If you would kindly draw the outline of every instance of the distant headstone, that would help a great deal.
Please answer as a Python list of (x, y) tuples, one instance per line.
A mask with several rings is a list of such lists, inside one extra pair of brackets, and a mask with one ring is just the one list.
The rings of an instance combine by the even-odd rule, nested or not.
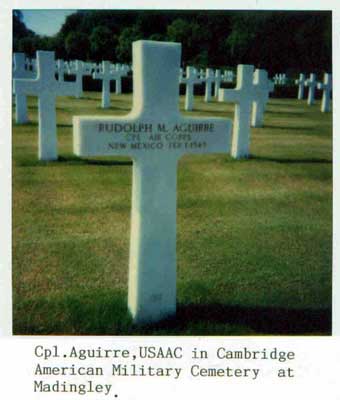
[(311, 73), (309, 79), (305, 81), (305, 86), (307, 86), (309, 88), (308, 93), (307, 105), (313, 105), (315, 101), (315, 90), (317, 86), (316, 75), (317, 74)]
[(192, 111), (194, 106), (194, 84), (198, 84), (202, 81), (198, 78), (197, 73), (197, 71), (191, 66), (187, 66), (186, 71), (186, 76), (182, 78), (180, 82), (186, 85), (185, 104), (185, 110), (188, 111)]
[(76, 61), (69, 64), (69, 68), (68, 73), (76, 76), (76, 92), (75, 97), (80, 99), (83, 95), (83, 76), (91, 76), (91, 67), (84, 62), (80, 60), (74, 60)]
[(39, 117), (39, 147), (38, 156), (40, 160), (57, 160), (56, 113), (56, 96), (65, 96), (74, 95), (76, 90), (74, 82), (58, 82), (55, 78), (55, 69), (54, 52), (44, 51), (37, 51), (37, 57), (38, 63), (37, 78), (32, 80), (22, 79), (14, 79), (15, 94), (24, 95), (38, 96)]
[(304, 96), (304, 91), (305, 79), (305, 75), (302, 73), (300, 73), (299, 78), (298, 80), (295, 80), (295, 84), (298, 85), (298, 94), (297, 98), (298, 100), (302, 100)]
[(215, 77), (213, 69), (209, 68), (207, 68), (204, 80), (205, 84), (205, 102), (210, 102), (212, 99), (212, 84), (215, 80)]
[(262, 69), (256, 69), (254, 73), (254, 89), (255, 97), (253, 103), (251, 125), (253, 127), (261, 127), (263, 124), (263, 120), (265, 109), (269, 99), (269, 95), (274, 89), (274, 84), (268, 78), (268, 74), (266, 70)]
[[(14, 65), (13, 70), (13, 79), (33, 79), (36, 74), (30, 70), (27, 69), (25, 54), (23, 53), (14, 53), (13, 58)], [(15, 101), (16, 107), (15, 112), (16, 124), (23, 124), (29, 121), (27, 107), (27, 96), (19, 93), (15, 93), (14, 84), (13, 87), (13, 92), (15, 95)]]
[(317, 87), (318, 87), (319, 90), (323, 90), (323, 94), (321, 104), (321, 111), (324, 112), (330, 112), (330, 96), (332, 89), (332, 75), (328, 73), (325, 73), (323, 83), (318, 83)]
[(253, 102), (256, 101), (258, 94), (257, 90), (259, 85), (253, 83), (254, 66), (250, 65), (238, 65), (237, 70), (237, 84), (235, 89), (219, 89), (219, 96), (218, 100), (224, 102), (230, 102), (235, 103), (235, 108), (232, 140), (231, 155), (234, 158), (241, 158), (249, 156), (250, 128), (250, 123), (252, 107)]
[(60, 59), (58, 59), (56, 65), (56, 69), (58, 77), (58, 81), (60, 82), (64, 82), (64, 77), (66, 70), (64, 60)]
[(220, 88), (222, 80), (222, 77), (221, 72), (218, 68), (215, 72), (214, 89), (214, 97), (218, 98), (218, 92)]
[(127, 76), (128, 74), (128, 72), (126, 68), (125, 68), (120, 64), (116, 64), (115, 66), (114, 64), (112, 71), (111, 71), (115, 81), (115, 94), (117, 94), (117, 95), (122, 93), (122, 78)]
[(13, 65), (14, 63), (13, 70), (13, 79), (32, 79), (35, 77), (35, 73), (27, 69), (26, 62), (25, 54), (23, 53), (17, 52), (13, 54)]
[(145, 41), (133, 42), (133, 75), (134, 86), (132, 111), (128, 116), (106, 117), (74, 117), (74, 151), (79, 156), (124, 155), (132, 156), (133, 160), (132, 199), (128, 305), (135, 323), (148, 323), (160, 320), (174, 314), (176, 310), (176, 200), (177, 162), (182, 155), (188, 153), (223, 153), (228, 151), (228, 146), (231, 121), (220, 118), (192, 118), (183, 117), (178, 110), (179, 94), (178, 85), (181, 45), (176, 43)]
[(111, 73), (110, 62), (108, 61), (103, 61), (102, 64), (101, 72), (100, 73), (96, 72), (93, 73), (93, 79), (98, 79), (102, 80), (102, 108), (109, 108), (110, 106), (110, 81), (116, 79), (116, 75), (115, 75)]

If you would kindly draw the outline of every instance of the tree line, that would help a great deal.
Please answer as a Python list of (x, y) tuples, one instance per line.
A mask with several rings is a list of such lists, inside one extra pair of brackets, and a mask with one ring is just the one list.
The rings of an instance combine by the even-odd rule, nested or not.
[(182, 65), (194, 65), (200, 68), (210, 67), (217, 68), (234, 67), (238, 64), (252, 64), (259, 68), (266, 68), (270, 74), (277, 72), (284, 72), (291, 74), (317, 72), (331, 72), (332, 62), (331, 12), (263, 11), (186, 11), (152, 10), (146, 11), (126, 10), (122, 11), (98, 10), (80, 10), (68, 16), (58, 33), (51, 37), (37, 35), (25, 26), (21, 12), (16, 9), (13, 13), (13, 51), (21, 51), (33, 58), (37, 50), (52, 50), (56, 52), (56, 58), (89, 60), (99, 62), (105, 59), (114, 62), (130, 63), (132, 59), (131, 52), (131, 42), (142, 39), (177, 42), (182, 43)]

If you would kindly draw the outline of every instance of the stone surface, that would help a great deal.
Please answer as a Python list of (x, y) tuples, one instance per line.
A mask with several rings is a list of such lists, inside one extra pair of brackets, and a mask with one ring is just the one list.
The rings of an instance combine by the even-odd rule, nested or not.
[(309, 105), (313, 105), (315, 101), (315, 90), (317, 86), (316, 75), (317, 74), (311, 73), (309, 79), (305, 81), (305, 86), (309, 88), (308, 93), (307, 104)]
[(63, 96), (74, 95), (76, 91), (75, 82), (58, 82), (55, 78), (55, 67), (54, 52), (44, 51), (37, 51), (37, 58), (38, 67), (37, 72), (37, 78), (32, 80), (22, 79), (14, 79), (15, 92), (21, 95), (29, 95), (38, 97), (39, 118), (39, 143), (38, 158), (41, 160), (57, 160), (56, 113), (56, 96)]
[(269, 99), (269, 95), (274, 89), (274, 84), (268, 78), (268, 74), (266, 70), (262, 69), (256, 69), (254, 73), (254, 82), (255, 98), (253, 102), (252, 112), (251, 127), (263, 127), (263, 121), (265, 109)]
[(258, 95), (259, 86), (253, 83), (253, 79), (254, 67), (251, 65), (238, 65), (237, 70), (237, 84), (235, 89), (219, 89), (219, 96), (218, 100), (224, 102), (230, 102), (235, 103), (235, 109), (232, 140), (231, 155), (234, 158), (241, 158), (249, 156), (250, 132), (250, 123), (252, 107), (253, 102), (255, 101)]
[(323, 83), (319, 83), (318, 82), (317, 87), (319, 90), (323, 90), (323, 94), (321, 104), (321, 111), (324, 112), (330, 112), (330, 96), (332, 89), (332, 75), (328, 73), (325, 73)]
[(295, 80), (295, 83), (298, 87), (298, 94), (297, 98), (298, 100), (302, 100), (304, 96), (304, 91), (305, 79), (305, 75), (302, 73), (300, 73), (299, 78), (298, 80)]
[(178, 82), (180, 61), (181, 45), (176, 43), (145, 41), (133, 42), (133, 76), (134, 86), (132, 111), (127, 116), (107, 117), (74, 117), (74, 151), (79, 156), (127, 155), (133, 158), (132, 200), (128, 304), (135, 323), (148, 323), (160, 320), (174, 314), (176, 310), (176, 206), (177, 164), (180, 157), (187, 153), (223, 153), (228, 151), (230, 135), (231, 121), (221, 118), (188, 118), (181, 115), (178, 108), (179, 100)]
[(215, 80), (215, 77), (213, 69), (209, 68), (207, 68), (204, 80), (205, 84), (205, 99), (204, 97), (205, 102), (210, 102), (212, 99), (212, 84)]

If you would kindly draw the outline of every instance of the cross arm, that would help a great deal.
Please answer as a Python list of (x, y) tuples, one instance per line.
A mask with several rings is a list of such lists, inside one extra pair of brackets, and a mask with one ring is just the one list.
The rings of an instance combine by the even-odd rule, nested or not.
[(15, 93), (22, 93), (28, 95), (37, 96), (40, 92), (40, 81), (36, 79), (14, 79), (14, 85), (13, 89)]
[(230, 149), (232, 122), (230, 119), (222, 118), (189, 118), (185, 117), (172, 129), (175, 131), (177, 127), (184, 131), (178, 135), (173, 136), (177, 138), (176, 140), (180, 145), (180, 153), (183, 154), (189, 153), (193, 154), (212, 153), (228, 153)]
[(238, 103), (240, 100), (240, 94), (238, 90), (236, 89), (219, 89), (218, 96), (218, 101), (221, 102), (227, 102)]

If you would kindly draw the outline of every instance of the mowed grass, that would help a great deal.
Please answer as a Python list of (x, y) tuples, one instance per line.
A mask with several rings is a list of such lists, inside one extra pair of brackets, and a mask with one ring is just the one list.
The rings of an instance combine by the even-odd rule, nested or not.
[[(130, 223), (132, 163), (128, 158), (115, 157), (80, 159), (72, 154), (72, 115), (124, 115), (131, 109), (132, 95), (112, 96), (111, 110), (100, 109), (100, 93), (87, 93), (83, 99), (58, 98), (57, 105), (59, 160), (55, 162), (37, 162), (37, 100), (29, 97), (29, 124), (13, 126), (13, 317), (15, 334), (198, 335), (243, 335), (284, 334), (323, 335), (331, 333), (332, 165), (332, 115), (320, 113), (320, 102), (309, 108), (303, 100), (271, 99), (265, 115), (264, 128), (252, 129), (250, 160), (235, 161), (225, 154), (185, 156), (180, 161), (178, 170), (177, 239), (177, 315), (173, 319), (151, 326), (133, 326), (127, 310), (127, 287)], [(197, 116), (233, 116), (233, 105), (214, 102), (205, 105), (202, 97), (195, 97), (195, 112), (183, 114)]]

